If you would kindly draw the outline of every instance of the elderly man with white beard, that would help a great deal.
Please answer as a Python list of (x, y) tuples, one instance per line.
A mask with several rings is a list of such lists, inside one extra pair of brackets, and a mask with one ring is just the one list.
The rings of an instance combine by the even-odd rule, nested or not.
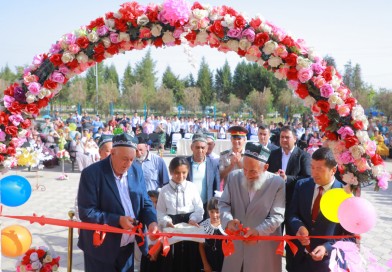
[[(243, 169), (238, 169), (231, 172), (228, 177), (227, 183), (219, 202), (219, 207), (222, 227), (231, 231), (237, 231), (241, 225), (248, 229), (244, 236), (246, 238), (254, 236), (277, 236), (282, 235), (280, 226), (284, 220), (285, 204), (285, 184), (283, 179), (279, 176), (273, 173), (267, 172), (268, 166), (267, 161), (270, 153), (271, 152), (258, 143), (249, 142), (246, 144), (243, 162)], [(275, 253), (280, 241), (238, 241), (234, 241), (235, 251), (232, 255), (225, 257), (222, 271), (229, 272), (251, 272), (255, 271), (282, 272), (282, 262), (281, 257)]]

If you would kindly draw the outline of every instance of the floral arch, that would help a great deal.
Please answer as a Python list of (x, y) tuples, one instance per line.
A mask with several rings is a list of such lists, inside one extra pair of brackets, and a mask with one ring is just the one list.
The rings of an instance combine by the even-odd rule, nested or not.
[(344, 181), (354, 186), (365, 184), (375, 180), (376, 188), (387, 188), (390, 175), (385, 171), (381, 157), (376, 154), (376, 146), (367, 133), (368, 121), (361, 106), (343, 83), (342, 78), (333, 66), (329, 66), (300, 40), (295, 40), (278, 27), (258, 17), (247, 19), (238, 12), (228, 6), (210, 7), (196, 2), (191, 6), (183, 0), (165, 0), (163, 4), (143, 6), (136, 2), (124, 3), (117, 12), (110, 12), (76, 31), (65, 35), (51, 47), (49, 52), (35, 56), (32, 65), (26, 69), (22, 78), (4, 90), (3, 107), (0, 112), (0, 162), (5, 169), (16, 166), (15, 154), (27, 135), (31, 122), (29, 118), (37, 116), (42, 108), (48, 105), (50, 99), (58, 93), (66, 82), (74, 76), (81, 73), (96, 63), (122, 52), (142, 49), (148, 46), (160, 47), (187, 44), (191, 46), (206, 45), (223, 52), (233, 51), (250, 61), (256, 62), (261, 66), (273, 72), (277, 78), (286, 80), (289, 88), (295, 92), (311, 110), (321, 129), (327, 137), (327, 144), (332, 149), (339, 164), (339, 170)]

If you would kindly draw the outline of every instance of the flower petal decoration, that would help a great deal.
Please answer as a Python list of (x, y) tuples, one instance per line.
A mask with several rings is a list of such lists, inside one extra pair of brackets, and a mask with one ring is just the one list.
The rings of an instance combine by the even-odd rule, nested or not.
[(48, 52), (35, 56), (32, 63), (24, 72), (21, 78), (4, 90), (3, 109), (0, 114), (1, 143), (6, 146), (0, 150), (0, 163), (7, 168), (15, 165), (15, 149), (24, 141), (12, 142), (14, 138), (24, 137), (28, 134), (27, 127), (22, 121), (37, 115), (72, 77), (83, 72), (95, 64), (120, 53), (131, 50), (141, 50), (148, 46), (162, 47), (184, 44), (191, 47), (205, 45), (222, 52), (234, 51), (241, 57), (259, 64), (261, 69), (266, 69), (274, 73), (277, 78), (287, 80), (289, 88), (304, 101), (305, 105), (311, 109), (321, 129), (328, 138), (326, 145), (332, 148), (339, 163), (340, 174), (350, 180), (353, 187), (375, 183), (375, 189), (386, 189), (388, 184), (381, 158), (373, 152), (373, 147), (367, 133), (368, 121), (363, 109), (343, 82), (342, 77), (334, 67), (330, 66), (301, 40), (293, 38), (280, 28), (259, 16), (248, 19), (236, 10), (227, 6), (213, 7), (196, 2), (191, 5), (184, 0), (166, 0), (161, 4), (151, 4), (144, 6), (136, 2), (123, 3), (117, 12), (109, 12), (77, 30), (66, 34), (53, 44)]

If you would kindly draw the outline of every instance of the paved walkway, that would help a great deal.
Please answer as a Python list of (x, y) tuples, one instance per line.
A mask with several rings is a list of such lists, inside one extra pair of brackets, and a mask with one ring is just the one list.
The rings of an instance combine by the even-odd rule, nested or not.
[[(34, 214), (61, 219), (69, 219), (68, 215), (68, 211), (73, 209), (79, 181), (80, 173), (71, 173), (71, 168), (70, 164), (66, 164), (65, 170), (69, 173), (69, 180), (62, 181), (55, 179), (60, 176), (61, 168), (45, 169), (38, 172), (29, 172), (21, 169), (10, 171), (7, 175), (15, 174), (26, 177), (31, 183), (33, 188), (37, 187), (36, 184), (45, 186), (46, 191), (39, 190), (43, 187), (38, 185), (38, 190), (34, 190), (30, 198), (24, 205), (12, 208), (8, 207), (3, 207), (3, 214), (22, 215), (30, 215)], [(372, 187), (363, 188), (363, 196), (371, 201), (376, 207), (378, 214), (378, 219), (376, 227), (371, 231), (363, 236), (362, 245), (371, 249), (372, 253), (379, 259), (384, 268), (387, 261), (392, 258), (392, 183), (387, 191), (374, 192)], [(0, 218), (1, 228), (14, 224), (22, 225), (27, 227), (33, 236), (33, 246), (45, 245), (57, 253), (61, 258), (60, 267), (60, 271), (66, 271), (67, 263), (67, 250), (68, 228), (52, 226), (47, 225), (43, 226), (22, 221), (10, 219)], [(77, 241), (77, 230), (74, 231), (73, 264), (73, 272), (83, 272), (83, 255), (76, 245)], [(1, 256), (1, 271), (8, 272), (15, 271), (15, 266), (16, 260)], [(168, 165), (173, 155), (165, 154), (165, 160)], [(392, 161), (386, 162), (388, 171), (392, 172)]]

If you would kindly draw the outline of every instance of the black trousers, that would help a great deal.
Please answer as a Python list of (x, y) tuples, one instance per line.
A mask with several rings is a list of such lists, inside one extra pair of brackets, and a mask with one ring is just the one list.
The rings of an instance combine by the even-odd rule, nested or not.
[(134, 243), (129, 244), (120, 248), (120, 251), (114, 263), (107, 263), (102, 261), (104, 260), (97, 259), (85, 253), (84, 256), (84, 260), (85, 272), (134, 272)]

